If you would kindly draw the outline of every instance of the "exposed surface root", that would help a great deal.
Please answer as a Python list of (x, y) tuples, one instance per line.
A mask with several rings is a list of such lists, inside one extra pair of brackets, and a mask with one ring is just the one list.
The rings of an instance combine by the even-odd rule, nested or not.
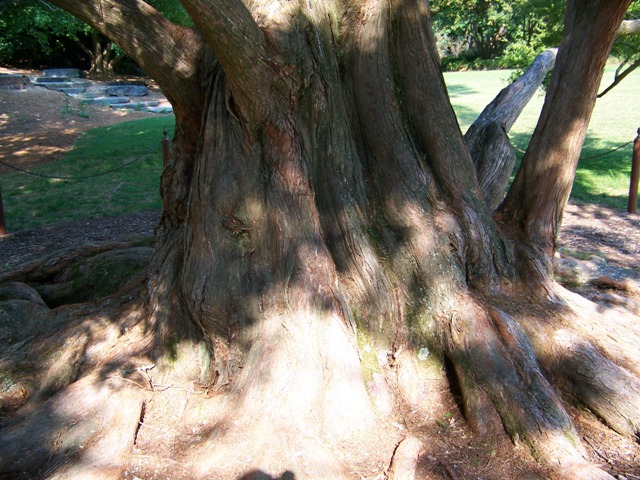
[[(14, 398), (3, 391), (4, 412), (13, 415), (0, 426), (0, 472), (23, 479), (35, 475), (50, 478), (143, 478), (170, 474), (176, 478), (318, 478), (319, 473), (332, 478), (358, 478), (364, 471), (372, 479), (393, 459), (387, 475), (394, 479), (431, 478), (423, 464), (426, 459), (448, 478), (468, 478), (432, 443), (434, 432), (412, 427), (410, 417), (433, 415), (424, 405), (436, 383), (418, 374), (416, 351), (384, 352), (383, 373), (373, 372), (391, 393), (386, 408), (374, 414), (375, 399), (362, 403), (365, 393), (353, 388), (350, 368), (360, 369), (342, 323), (316, 317), (299, 330), (281, 314), (261, 333), (232, 388), (225, 384), (213, 389), (195, 382), (187, 383), (171, 372), (174, 359), (153, 359), (146, 356), (152, 340), (137, 306), (108, 298), (100, 304), (48, 309), (33, 289), (18, 282), (7, 287), (29, 312), (40, 312), (26, 334), (16, 338), (1, 360), (5, 363), (18, 354), (26, 355), (22, 372), (13, 368)], [(637, 378), (630, 373), (618, 383), (604, 382), (591, 401), (576, 389), (582, 382), (587, 393), (610, 369), (600, 370), (602, 350), (627, 353), (621, 362), (631, 364), (638, 347), (613, 349), (614, 336), (601, 337), (613, 324), (597, 326), (583, 314), (572, 323), (521, 322), (501, 309), (473, 307), (452, 320), (453, 366), (457, 373), (468, 423), (487, 436), (498, 422), (495, 412), (499, 412), (514, 438), (524, 440), (545, 462), (555, 478), (611, 478), (604, 470), (585, 461), (586, 451), (580, 448), (580, 436), (573, 430), (539, 428), (538, 435), (529, 436), (544, 419), (529, 402), (533, 396), (541, 412), (557, 401), (541, 372), (558, 372), (548, 376), (619, 431), (629, 435), (638, 430), (634, 413), (636, 393), (625, 394), (624, 386), (633, 389)], [(572, 324), (576, 335), (588, 342), (582, 350), (570, 341), (563, 354), (574, 363), (542, 363), (540, 370), (535, 359), (544, 354), (537, 342), (542, 342), (554, 325), (555, 346), (548, 345), (559, 359), (562, 335)], [(361, 415), (364, 420), (361, 436), (348, 435), (351, 420)], [(434, 422), (449, 436), (454, 430), (448, 416)], [(404, 429), (388, 428), (402, 409)], [(567, 294), (566, 300), (578, 311), (589, 307)], [(621, 411), (618, 423), (628, 422), (630, 429), (623, 430), (609, 416)], [(166, 370), (140, 369), (156, 362)], [(392, 456), (392, 449), (402, 435), (407, 437)], [(382, 423), (379, 427), (365, 420), (377, 416)], [(314, 338), (333, 346), (330, 350), (314, 343)], [(617, 318), (616, 328), (625, 328), (626, 320)], [(138, 294), (135, 289), (118, 297)], [(60, 333), (51, 337), (51, 327)]]
[(388, 480), (414, 480), (415, 474), (419, 457), (424, 448), (424, 446), (420, 440), (414, 437), (407, 437), (400, 442), (395, 451), (391, 462), (387, 476)]
[(31, 478), (35, 476), (42, 478), (119, 478), (126, 464), (126, 459), (131, 448), (138, 423), (136, 414), (140, 409), (142, 398), (139, 392), (126, 386), (118, 379), (89, 376), (71, 385), (27, 414), (16, 416), (4, 424), (0, 436), (0, 471), (16, 478)]

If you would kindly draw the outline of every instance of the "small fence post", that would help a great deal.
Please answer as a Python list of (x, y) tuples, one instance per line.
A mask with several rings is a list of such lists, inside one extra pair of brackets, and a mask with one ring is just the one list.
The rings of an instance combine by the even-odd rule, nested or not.
[(6, 235), (6, 231), (4, 214), (2, 198), (2, 194), (1, 187), (0, 188), (0, 236)]
[(634, 141), (633, 148), (632, 162), (630, 186), (628, 205), (628, 213), (637, 213), (637, 207), (638, 189), (640, 173), (640, 127), (637, 131), (638, 135)]
[(162, 152), (163, 166), (165, 166), (169, 163), (170, 155), (170, 141), (167, 135), (169, 131), (165, 128), (163, 131), (163, 138), (161, 142)]

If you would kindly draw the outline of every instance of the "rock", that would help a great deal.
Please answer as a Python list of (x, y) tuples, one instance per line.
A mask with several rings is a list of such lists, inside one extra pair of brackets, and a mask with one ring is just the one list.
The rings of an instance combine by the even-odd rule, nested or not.
[(43, 75), (46, 77), (56, 77), (61, 78), (59, 77), (74, 78), (80, 78), (80, 70), (73, 68), (54, 68), (48, 69), (43, 70)]
[(90, 81), (82, 79), (72, 79), (64, 77), (39, 77), (33, 80), (33, 85), (45, 87), (47, 89), (60, 91), (64, 93), (80, 93), (87, 89), (91, 85)]
[(92, 100), (101, 96), (103, 96), (99, 93), (95, 92), (89, 92), (85, 90), (84, 92), (78, 94), (70, 93), (68, 94), (71, 96), (80, 100)]
[(58, 88), (57, 90), (68, 95), (77, 95), (83, 93), (85, 89), (84, 87), (65, 87), (61, 88)]
[(160, 106), (156, 107), (150, 107), (143, 109), (148, 112), (164, 114), (173, 113), (173, 108), (170, 106)]
[(26, 88), (31, 83), (29, 79), (26, 75), (16, 74), (0, 74), (0, 90), (22, 90)]
[(67, 83), (71, 80), (67, 77), (37, 77), (34, 79), (34, 83), (38, 83), (36, 84), (43, 83), (49, 84), (62, 83)]
[(98, 97), (91, 99), (87, 99), (87, 103), (102, 105), (109, 105), (127, 103), (131, 100), (127, 97), (110, 97), (106, 96), (104, 97)]
[(115, 86), (108, 86), (106, 89), (106, 95), (111, 96), (145, 96), (149, 94), (149, 91), (147, 87), (143, 85), (119, 85)]
[(132, 102), (124, 104), (120, 104), (112, 105), (112, 108), (125, 109), (134, 109), (145, 110), (150, 107), (155, 107), (159, 105), (159, 101), (149, 101), (147, 102)]

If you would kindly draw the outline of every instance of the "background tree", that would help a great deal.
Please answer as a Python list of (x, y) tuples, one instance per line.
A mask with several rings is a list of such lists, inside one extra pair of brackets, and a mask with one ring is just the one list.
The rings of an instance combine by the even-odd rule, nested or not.
[(612, 54), (621, 60), (616, 70), (612, 84), (603, 89), (599, 97), (604, 95), (618, 84), (632, 72), (640, 66), (640, 0), (632, 1), (627, 13), (626, 18), (618, 32), (618, 37), (612, 49)]
[[(443, 359), (460, 391), (466, 419), (479, 436), (503, 429), (560, 478), (612, 478), (588, 462), (568, 406), (582, 404), (618, 433), (635, 438), (640, 432), (640, 342), (637, 319), (618, 314), (606, 320), (596, 306), (558, 286), (552, 277), (555, 242), (604, 66), (629, 0), (568, 1), (562, 42), (540, 120), (513, 184), (495, 213), (485, 198), (475, 167), (449, 102), (431, 29), (428, 2), (416, 0), (314, 1), (181, 0), (194, 28), (176, 25), (142, 0), (54, 1), (113, 40), (156, 80), (174, 107), (176, 126), (172, 155), (162, 174), (163, 216), (158, 229), (154, 258), (144, 279), (101, 301), (49, 310), (25, 281), (68, 261), (68, 257), (4, 275), (15, 298), (9, 317), (24, 322), (0, 357), (6, 385), (0, 434), (0, 471), (8, 475), (121, 477), (134, 444), (144, 445), (144, 422), (164, 414), (177, 433), (154, 438), (155, 448), (189, 468), (190, 478), (237, 478), (252, 470), (305, 478), (347, 478), (358, 476), (359, 466), (390, 456), (399, 438), (383, 428), (403, 404), (418, 412), (429, 381), (421, 376), (417, 352), (424, 348)], [(420, 441), (407, 437), (395, 452), (415, 467)], [(394, 402), (384, 402), (381, 391), (396, 392)], [(358, 349), (358, 339), (368, 338), (368, 349)], [(180, 397), (197, 389), (202, 396)]]
[[(64, 10), (45, 0), (3, 0), (0, 4), (0, 64), (31, 68), (50, 67), (78, 67), (86, 69), (89, 76), (112, 76), (118, 63), (126, 57), (126, 53), (113, 42), (86, 23), (78, 19)], [(162, 12), (170, 21), (182, 25), (190, 25), (190, 19), (180, 3), (174, 0), (157, 0), (148, 2)]]
[(566, 2), (562, 0), (535, 0), (531, 1), (516, 1), (513, 8), (513, 14), (509, 22), (509, 43), (503, 54), (502, 65), (511, 68), (525, 69), (530, 65), (537, 54), (549, 48), (557, 47), (560, 43), (563, 26), (563, 14)]
[(505, 1), (494, 2), (482, 0), (476, 0), (469, 2), (457, 0), (437, 0), (432, 3), (435, 30), (443, 34), (449, 45), (456, 45), (451, 49), (451, 53), (458, 54), (463, 52), (470, 57), (478, 57), (486, 60), (501, 54), (508, 42), (507, 37), (513, 11), (513, 2)]
[(78, 48), (86, 48), (82, 42), (86, 38), (89, 28), (86, 24), (63, 10), (45, 2), (26, 0), (3, 1), (0, 5), (0, 63), (30, 68), (34, 68), (54, 62), (61, 66), (76, 66), (67, 64), (71, 58), (73, 62), (80, 62)]

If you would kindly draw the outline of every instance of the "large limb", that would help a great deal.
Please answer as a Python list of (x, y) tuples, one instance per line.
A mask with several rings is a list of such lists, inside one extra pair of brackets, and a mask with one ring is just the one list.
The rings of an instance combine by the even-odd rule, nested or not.
[(620, 25), (617, 31), (617, 36), (626, 35), (632, 35), (640, 33), (640, 19), (634, 19), (632, 20), (624, 20)]
[(264, 115), (266, 109), (263, 95), (255, 95), (255, 92), (265, 92), (264, 82), (272, 78), (273, 73), (268, 70), (267, 62), (275, 63), (275, 59), (270, 58), (267, 49), (267, 38), (241, 0), (182, 0), (181, 2), (212, 49), (220, 63), (233, 96), (234, 103), (245, 120), (255, 121)]
[(472, 158), (466, 146), (447, 92), (431, 28), (429, 10), (427, 1), (396, 0), (391, 4), (395, 12), (392, 28), (393, 57), (397, 82), (403, 94), (402, 103), (405, 125), (410, 126), (412, 137), (419, 152), (437, 180), (460, 222), (462, 230), (457, 247), (464, 262), (468, 279), (472, 282), (486, 282), (488, 272), (496, 271), (505, 276), (513, 276), (512, 265), (508, 258), (511, 254), (510, 247), (499, 234), (491, 218), (491, 214), (477, 180)]
[(553, 255), (558, 230), (574, 179), (580, 150), (584, 140), (604, 67), (618, 28), (630, 2), (626, 0), (606, 2), (592, 0), (586, 3), (568, 2), (564, 33), (551, 82), (539, 121), (518, 173), (499, 211), (502, 220), (521, 232), (540, 260), (533, 259), (532, 272), (544, 277), (551, 271)]
[(539, 54), (524, 74), (502, 90), (495, 98), (483, 111), (466, 132), (464, 138), (473, 158), (479, 183), (486, 200), (492, 209), (497, 207), (502, 200), (516, 160), (507, 134), (544, 79), (547, 73), (553, 69), (558, 49), (550, 49)]
[(174, 106), (186, 106), (198, 119), (203, 102), (201, 96), (199, 63), (208, 50), (198, 35), (192, 30), (172, 24), (158, 11), (142, 0), (94, 0), (79, 2), (72, 0), (55, 0), (51, 2), (90, 25), (99, 32), (114, 41), (148, 72), (150, 76), (156, 80)]

